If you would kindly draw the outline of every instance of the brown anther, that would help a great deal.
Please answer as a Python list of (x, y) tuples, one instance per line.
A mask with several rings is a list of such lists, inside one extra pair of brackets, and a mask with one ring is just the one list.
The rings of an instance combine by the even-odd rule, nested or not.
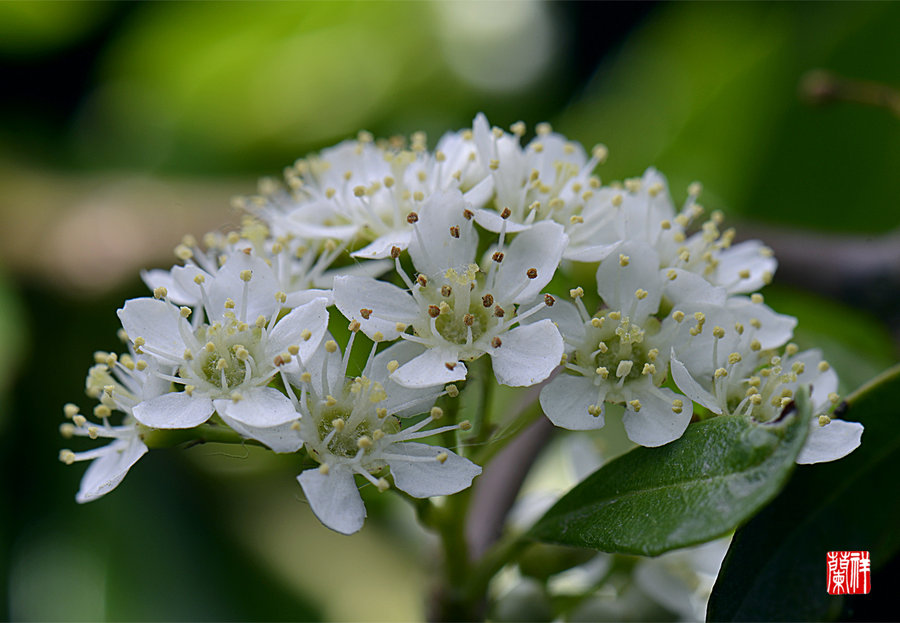
[(497, 305), (494, 308), (494, 314), (495, 316), (500, 318), (504, 317), (505, 313), (505, 312), (501, 306)]
[(427, 285), (427, 281), (428, 281), (426, 276), (421, 274), (417, 276), (417, 280), (418, 284), (424, 289)]
[(545, 294), (544, 299), (545, 304), (549, 307), (554, 305), (555, 301), (555, 298), (551, 295), (549, 294)]
[(486, 308), (492, 307), (494, 300), (492, 295), (488, 293), (482, 297), (483, 306)]
[(410, 213), (406, 215), (406, 222), (410, 224), (411, 225), (414, 223), (418, 222), (419, 218), (419, 215), (414, 212), (410, 212)]
[(438, 306), (434, 305), (429, 305), (428, 310), (429, 315), (433, 318), (437, 318), (440, 314), (440, 309)]
[(361, 309), (360, 310), (360, 314), (364, 319), (368, 320), (373, 310), (367, 308), (363, 308)]
[(448, 284), (447, 286), (446, 284), (442, 286), (441, 291), (442, 296), (447, 297), (449, 297), (452, 293), (452, 289)]
[(445, 365), (446, 368), (451, 371), (456, 367), (456, 362), (446, 362)]
[(496, 337), (492, 338), (491, 343), (492, 347), (497, 348), (499, 348), (502, 344), (502, 342), (500, 338), (495, 336)]
[(463, 317), (463, 321), (465, 325), (470, 327), (473, 326), (475, 320), (474, 315), (470, 314), (465, 314)]
[(448, 229), (450, 229), (450, 233), (453, 238), (459, 238), (460, 236), (460, 230), (458, 226), (452, 226)]
[(537, 278), (538, 274), (537, 269), (535, 268), (529, 268), (526, 272), (526, 274), (529, 279), (533, 279)]
[(463, 215), (465, 219), (470, 220), (474, 217), (474, 213), (470, 210), (464, 208)]
[(275, 355), (273, 362), (276, 367), (282, 366), (285, 362), (282, 356), (283, 355), (277, 355), (276, 357)]
[(509, 207), (504, 207), (500, 214), (501, 218), (506, 219), (508, 219), (511, 214), (511, 211)]
[(392, 259), (396, 259), (400, 256), (401, 250), (400, 248), (396, 246), (392, 246), (390, 254)]
[(502, 261), (504, 257), (504, 253), (499, 251), (495, 251), (492, 256), (492, 260), (498, 263), (502, 262)]

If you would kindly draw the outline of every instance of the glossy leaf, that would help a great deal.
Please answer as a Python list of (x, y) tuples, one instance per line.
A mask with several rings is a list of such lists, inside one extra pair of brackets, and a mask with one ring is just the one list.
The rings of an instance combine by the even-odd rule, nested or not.
[(530, 536), (536, 540), (593, 548), (609, 552), (654, 555), (673, 549), (704, 542), (726, 534), (748, 519), (777, 494), (786, 481), (806, 435), (809, 408), (806, 395), (802, 392), (797, 395), (797, 407), (776, 423), (760, 424), (744, 417), (723, 416), (692, 424), (680, 439), (659, 448), (637, 448), (601, 468), (563, 497), (532, 529)]
[(736, 533), (709, 602), (708, 619), (718, 621), (795, 620), (826, 620), (839, 614), (842, 599), (826, 594), (825, 560), (827, 551), (870, 551), (873, 573), (900, 550), (900, 499), (897, 495), (896, 477), (900, 470), (900, 428), (896, 425), (897, 401), (900, 396), (900, 366), (896, 366), (848, 397), (845, 419), (861, 421), (865, 427), (861, 446), (848, 457), (832, 463), (801, 466), (777, 500)]

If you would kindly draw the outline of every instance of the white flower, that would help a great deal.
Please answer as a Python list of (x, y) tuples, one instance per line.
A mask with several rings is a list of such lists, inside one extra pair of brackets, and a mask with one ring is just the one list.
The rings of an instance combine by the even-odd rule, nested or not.
[(285, 173), (291, 192), (276, 190), (269, 191), (258, 206), (253, 200), (246, 205), (268, 222), (277, 223), (280, 230), (304, 238), (326, 238), (348, 241), (360, 238), (371, 241), (369, 245), (353, 253), (354, 257), (372, 259), (389, 257), (392, 247), (405, 249), (410, 241), (411, 227), (407, 219), (408, 213), (421, 211), (423, 203), (434, 193), (450, 189), (462, 190), (471, 204), (482, 205), (492, 194), (491, 180), (486, 177), (486, 168), (479, 159), (469, 131), (446, 134), (439, 142), (434, 153), (426, 151), (424, 134), (414, 134), (409, 150), (398, 144), (375, 144), (367, 133), (362, 133), (358, 141), (346, 141), (315, 156), (299, 161)]
[[(186, 307), (178, 308), (166, 300), (143, 298), (129, 300), (118, 314), (135, 350), (177, 370), (177, 377), (157, 372), (160, 377), (183, 386), (183, 390), (156, 397), (136, 405), (133, 410), (136, 419), (152, 428), (190, 428), (205, 422), (214, 412), (213, 400), (220, 400), (222, 419), (250, 426), (274, 426), (294, 420), (296, 415), (291, 401), (278, 390), (267, 386), (271, 379), (295, 358), (306, 360), (320, 343), (327, 324), (326, 300), (321, 297), (280, 316), (286, 295), (277, 290), (277, 280), (266, 262), (248, 253), (238, 252), (230, 256), (212, 280), (199, 273), (194, 280), (207, 322), (187, 323), (192, 311)], [(155, 293), (164, 299), (167, 293), (161, 288)]]
[[(160, 395), (168, 391), (169, 383), (160, 379), (151, 367), (156, 363), (128, 354), (120, 357), (107, 353), (97, 353), (98, 363), (90, 369), (86, 384), (88, 396), (101, 399), (93, 414), (102, 421), (98, 424), (88, 421), (73, 404), (66, 405), (64, 412), (73, 422), (61, 425), (60, 432), (65, 437), (77, 436), (112, 440), (109, 444), (84, 452), (60, 451), (60, 459), (67, 464), (88, 460), (93, 461), (83, 476), (76, 500), (83, 503), (99, 498), (114, 489), (123, 479), (129, 470), (148, 450), (141, 438), (142, 431), (132, 415), (133, 407), (143, 401)], [(126, 414), (122, 424), (114, 426), (108, 421), (114, 409)]]
[[(522, 123), (514, 125), (515, 134), (511, 135), (498, 128), (491, 128), (483, 114), (478, 114), (473, 125), (473, 132), (481, 160), (488, 163), (495, 192), (494, 209), (474, 209), (476, 223), (494, 233), (523, 231), (535, 223), (545, 220), (555, 221), (567, 228), (580, 222), (579, 215), (585, 203), (601, 185), (599, 179), (592, 175), (593, 169), (606, 158), (606, 148), (601, 145), (594, 147), (590, 160), (581, 145), (553, 132), (547, 123), (537, 125), (537, 136), (523, 149), (518, 142), (525, 129)], [(510, 214), (505, 217), (500, 216), (507, 208)]]
[[(472, 222), (472, 215), (459, 191), (453, 191), (434, 197), (435, 205), (416, 221), (409, 254), (419, 275), (414, 283), (396, 262), (397, 269), (409, 288), (409, 292), (391, 284), (363, 278), (340, 277), (335, 280), (334, 296), (336, 305), (345, 316), (359, 322), (366, 335), (377, 341), (401, 338), (427, 346), (426, 351), (393, 373), (392, 378), (400, 384), (413, 387), (465, 379), (467, 367), (459, 361), (471, 361), (486, 353), (491, 356), (495, 376), (500, 383), (513, 386), (532, 385), (545, 379), (559, 363), (562, 352), (562, 338), (549, 320), (527, 325), (514, 326), (544, 306), (544, 301), (523, 312), (516, 306), (534, 299), (554, 275), (567, 238), (558, 224), (543, 222), (520, 234), (507, 246), (502, 235), (498, 246), (480, 266), (474, 262), (479, 239)], [(414, 334), (404, 333), (410, 325)]]
[(422, 348), (406, 341), (393, 345), (376, 356), (373, 349), (361, 376), (347, 379), (346, 370), (352, 340), (343, 358), (335, 342), (329, 339), (309, 362), (302, 373), (291, 380), (302, 389), (297, 404), (302, 416), (296, 426), (309, 454), (321, 464), (298, 475), (298, 480), (316, 516), (328, 527), (343, 534), (352, 534), (362, 527), (366, 512), (353, 476), (360, 475), (383, 491), (389, 486), (387, 480), (373, 476), (389, 466), (396, 487), (415, 497), (450, 495), (468, 487), (474, 477), (481, 473), (480, 467), (444, 448), (420, 443), (415, 440), (468, 426), (462, 423), (423, 431), (429, 423), (442, 415), (440, 409), (432, 407), (430, 416), (404, 429), (400, 418), (428, 411), (438, 396), (445, 392), (443, 386), (411, 389), (400, 386), (388, 379), (391, 372), (417, 354)]
[(623, 403), (626, 409), (623, 419), (628, 437), (642, 446), (658, 446), (679, 438), (686, 428), (692, 415), (692, 403), (660, 384), (665, 380), (672, 332), (662, 331), (660, 321), (655, 317), (667, 287), (667, 281), (660, 272), (657, 256), (650, 247), (629, 241), (619, 246), (620, 254), (602, 261), (596, 275), (598, 291), (608, 309), (594, 317), (590, 316), (581, 300), (583, 292), (580, 288), (572, 291), (581, 319), (580, 323), (570, 318), (560, 325), (571, 352), (565, 365), (566, 371), (551, 381), (541, 392), (540, 402), (545, 414), (556, 425), (573, 430), (595, 429), (604, 426), (605, 402)]
[(802, 464), (835, 460), (847, 455), (859, 446), (863, 429), (862, 424), (830, 418), (827, 413), (837, 401), (837, 376), (818, 350), (799, 351), (796, 345), (788, 343), (782, 357), (773, 352), (789, 338), (796, 319), (772, 312), (756, 294), (753, 301), (733, 296), (721, 310), (710, 309), (705, 317), (721, 324), (673, 347), (671, 364), (673, 380), (687, 396), (717, 414), (746, 415), (762, 422), (774, 421), (791, 402), (799, 386), (811, 386), (812, 415), (808, 437), (796, 460)]

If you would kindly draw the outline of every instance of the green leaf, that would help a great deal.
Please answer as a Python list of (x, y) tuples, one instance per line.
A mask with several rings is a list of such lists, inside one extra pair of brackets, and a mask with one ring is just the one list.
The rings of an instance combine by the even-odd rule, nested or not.
[(805, 438), (810, 409), (806, 392), (798, 392), (795, 409), (776, 423), (761, 424), (741, 416), (723, 416), (692, 424), (680, 439), (659, 448), (637, 448), (602, 467), (568, 493), (538, 521), (529, 534), (531, 538), (547, 542), (593, 548), (609, 552), (648, 555), (657, 555), (669, 550), (704, 542), (726, 534), (748, 519), (777, 494), (786, 481)]
[(737, 532), (711, 596), (708, 609), (708, 619), (718, 621), (771, 620), (823, 620), (837, 616), (843, 599), (827, 595), (825, 588), (825, 560), (827, 551), (870, 551), (874, 572), (900, 550), (900, 498), (897, 494), (897, 475), (900, 471), (900, 429), (896, 421), (897, 403), (900, 393), (900, 368), (898, 364), (848, 397), (845, 419), (861, 421), (865, 427), (861, 446), (849, 456), (835, 462), (800, 467), (777, 500)]

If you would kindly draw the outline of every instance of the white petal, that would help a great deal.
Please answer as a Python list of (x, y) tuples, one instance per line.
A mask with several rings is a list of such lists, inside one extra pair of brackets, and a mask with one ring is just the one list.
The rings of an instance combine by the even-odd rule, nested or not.
[(467, 372), (466, 366), (458, 360), (458, 352), (448, 348), (432, 347), (399, 368), (389, 377), (398, 384), (407, 387), (424, 387), (464, 380)]
[[(236, 432), (246, 438), (257, 440), (263, 443), (277, 453), (292, 453), (297, 451), (302, 447), (303, 443), (297, 431), (292, 428), (293, 422), (271, 427), (261, 427), (249, 426), (227, 416), (228, 409), (219, 403), (226, 403), (230, 401), (216, 400), (215, 405), (217, 410), (224, 422)], [(297, 413), (296, 418), (301, 414)]]
[(339, 240), (347, 240), (353, 237), (359, 229), (358, 224), (322, 225), (326, 219), (341, 220), (340, 216), (334, 209), (332, 202), (324, 201), (314, 201), (303, 205), (293, 210), (288, 215), (286, 219), (290, 222), (291, 232), (300, 237), (309, 238), (329, 238)]
[[(506, 251), (505, 256), (498, 269), (494, 294), (496, 300), (506, 302), (512, 300), (517, 303), (530, 300), (536, 297), (547, 285), (557, 269), (568, 239), (562, 226), (554, 222), (544, 221), (517, 235)], [(533, 268), (537, 270), (537, 277), (531, 280), (526, 273)]]
[[(310, 384), (316, 394), (322, 396), (338, 392), (343, 386), (344, 380), (344, 369), (342, 363), (342, 354), (339, 348), (332, 353), (328, 352), (324, 345), (334, 338), (330, 333), (326, 332), (319, 347), (298, 372), (307, 372), (310, 376)], [(302, 386), (297, 369), (293, 372), (288, 374), (288, 378), (294, 386), (298, 387)], [(300, 403), (303, 409), (304, 404)]]
[(327, 306), (333, 305), (333, 295), (331, 289), (309, 289), (294, 292), (287, 294), (287, 298), (284, 304), (284, 307), (291, 309), (304, 305), (318, 298), (324, 298)]
[(212, 415), (214, 408), (212, 401), (208, 398), (198, 395), (188, 396), (184, 391), (166, 394), (138, 404), (133, 409), (133, 415), (141, 423), (152, 428), (165, 429), (185, 429), (195, 427), (205, 422)]
[(82, 479), (76, 498), (77, 503), (85, 503), (101, 497), (115, 488), (123, 479), (129, 470), (148, 450), (147, 446), (136, 437), (132, 439), (120, 439), (113, 442), (107, 447), (107, 452), (91, 462)]
[[(727, 295), (725, 288), (714, 286), (700, 275), (676, 267), (675, 269), (662, 269), (664, 288), (664, 293), (676, 306), (683, 303), (693, 306), (705, 305), (720, 306), (725, 304)], [(670, 279), (669, 274), (675, 275), (675, 279)]]
[[(395, 325), (399, 322), (409, 325), (418, 317), (418, 307), (410, 294), (406, 291), (392, 284), (365, 277), (343, 276), (334, 278), (334, 303), (346, 318), (360, 322), (362, 331), (371, 339), (378, 331), (383, 335), (383, 339), (389, 341), (397, 339), (400, 335)], [(373, 310), (367, 320), (360, 311), (364, 309)]]
[(749, 298), (741, 296), (731, 296), (727, 302), (727, 307), (734, 312), (742, 323), (746, 326), (751, 327), (753, 319), (760, 320), (761, 328), (755, 330), (753, 337), (759, 340), (763, 350), (780, 347), (792, 337), (794, 328), (797, 324), (797, 318), (777, 313), (763, 303), (753, 303)]
[(298, 419), (299, 415), (289, 398), (277, 389), (269, 387), (262, 387), (242, 392), (242, 398), (238, 401), (223, 399), (214, 400), (215, 409), (222, 415), (248, 426), (259, 428), (268, 428), (291, 422)]
[(500, 232), (503, 226), (504, 220), (506, 223), (506, 233), (515, 233), (523, 231), (530, 228), (530, 225), (523, 225), (501, 217), (499, 213), (491, 209), (476, 209), (474, 212), (475, 221), (486, 230), (496, 233)]
[[(755, 291), (763, 287), (771, 278), (777, 267), (777, 261), (772, 255), (763, 251), (766, 247), (761, 241), (753, 240), (740, 243), (722, 251), (715, 257), (719, 261), (715, 275), (716, 282), (726, 287), (729, 293), (746, 293)], [(746, 278), (742, 278), (739, 273), (743, 270), (748, 270), (751, 274)]]
[(493, 371), (499, 383), (510, 386), (530, 386), (546, 379), (559, 364), (563, 353), (563, 341), (558, 329), (550, 320), (544, 320), (536, 323), (520, 326), (502, 335), (500, 347), (491, 346), (489, 353), (492, 358)]
[(394, 264), (392, 260), (370, 260), (332, 269), (324, 272), (314, 283), (317, 287), (332, 289), (334, 280), (336, 276), (344, 275), (376, 278), (393, 268)]
[(797, 464), (809, 464), (837, 460), (849, 454), (860, 445), (864, 426), (857, 422), (852, 422), (836, 419), (824, 426), (820, 426), (817, 418), (813, 417), (810, 422), (810, 428), (808, 436), (796, 460)]
[(392, 231), (384, 235), (377, 238), (368, 245), (352, 253), (351, 256), (356, 258), (371, 259), (389, 258), (393, 247), (397, 247), (404, 251), (407, 248), (410, 242), (412, 231), (408, 229), (403, 231)]
[[(648, 316), (657, 312), (662, 293), (658, 254), (651, 247), (634, 241), (627, 241), (618, 248), (618, 253), (611, 255), (602, 261), (596, 274), (598, 291), (606, 304), (614, 310), (622, 310), (624, 315), (628, 315), (633, 305), (635, 310), (632, 320), (639, 323)], [(636, 293), (639, 288), (649, 292), (645, 298), (636, 301)], [(627, 265), (621, 266), (624, 260), (621, 256), (628, 257)]]
[(479, 209), (489, 201), (493, 195), (494, 187), (493, 176), (487, 176), (470, 189), (464, 193), (464, 198), (466, 202), (474, 208)]
[(443, 385), (439, 384), (426, 387), (405, 387), (388, 378), (389, 372), (387, 366), (388, 362), (395, 361), (401, 365), (424, 353), (425, 349), (423, 345), (405, 340), (400, 340), (374, 357), (371, 369), (368, 373), (370, 379), (383, 385), (388, 397), (378, 405), (387, 410), (388, 414), (400, 417), (408, 417), (422, 413), (428, 410), (443, 391)]
[[(693, 403), (666, 388), (656, 388), (652, 390), (647, 387), (641, 388), (639, 384), (632, 383), (639, 386), (631, 388), (632, 398), (640, 400), (641, 408), (639, 412), (635, 412), (631, 406), (626, 403), (626, 409), (623, 420), (628, 437), (637, 444), (648, 447), (654, 447), (663, 445), (681, 437), (689, 424), (692, 414)], [(672, 411), (672, 403), (673, 399), (682, 399), (683, 405), (681, 414), (677, 414)], [(652, 382), (647, 378), (645, 383), (648, 387)]]
[(200, 292), (197, 285), (183, 279), (185, 271), (192, 270), (191, 280), (196, 275), (204, 272), (195, 266), (178, 266), (169, 271), (156, 269), (148, 271), (142, 271), (141, 275), (143, 280), (152, 291), (159, 287), (166, 287), (168, 299), (175, 304), (192, 306), (198, 303), (200, 299)]
[(139, 337), (143, 338), (151, 348), (173, 355), (176, 359), (181, 359), (186, 346), (178, 326), (183, 323), (183, 329), (190, 332), (187, 323), (179, 314), (177, 309), (172, 305), (161, 300), (149, 298), (138, 298), (127, 301), (124, 307), (118, 310), (117, 314), (121, 321), (124, 329), (132, 342)]
[[(327, 303), (326, 298), (317, 298), (312, 301), (294, 309), (276, 323), (268, 337), (267, 354), (270, 359), (283, 352), (291, 345), (300, 346), (298, 355), (303, 362), (307, 361), (320, 344), (327, 329), (328, 320)], [(310, 331), (311, 335), (308, 339), (303, 339), (302, 334), (304, 330)]]
[[(555, 323), (563, 337), (568, 339), (573, 343), (579, 343), (585, 339), (585, 324), (575, 305), (567, 301), (557, 299), (553, 306), (546, 306), (525, 319), (521, 324), (532, 324), (548, 318)], [(541, 302), (540, 298), (524, 305), (526, 309)]]
[(603, 428), (605, 421), (603, 413), (597, 416), (592, 415), (588, 412), (588, 408), (597, 404), (604, 408), (603, 398), (590, 379), (586, 377), (562, 373), (547, 384), (540, 392), (540, 403), (544, 413), (554, 425), (570, 430), (589, 430)]
[[(226, 299), (233, 299), (236, 303), (235, 313), (252, 324), (260, 314), (269, 318), (280, 306), (274, 295), (280, 290), (280, 285), (271, 268), (262, 258), (236, 251), (229, 255), (224, 265), (217, 274), (208, 291), (208, 296), (213, 316), (218, 318), (224, 315)], [(250, 270), (252, 274), (249, 282), (245, 282), (240, 278), (244, 270)], [(246, 309), (242, 308), (244, 302), (243, 291), (247, 287)]]
[(473, 479), (482, 472), (482, 468), (468, 460), (446, 449), (422, 443), (395, 443), (390, 445), (388, 450), (391, 454), (404, 455), (410, 457), (436, 457), (443, 452), (447, 457), (443, 464), (437, 460), (431, 461), (411, 461), (400, 458), (387, 458), (395, 484), (398, 488), (417, 498), (454, 494), (469, 487)]
[(687, 397), (709, 409), (717, 414), (722, 414), (722, 409), (713, 395), (699, 384), (693, 377), (682, 362), (677, 359), (674, 350), (670, 361), (672, 378), (675, 383), (678, 387)]
[(347, 535), (353, 534), (362, 528), (366, 515), (366, 511), (352, 474), (348, 468), (341, 466), (333, 466), (327, 475), (322, 473), (318, 468), (309, 469), (300, 474), (297, 478), (316, 517), (327, 527), (337, 532)]
[[(448, 268), (454, 268), (461, 272), (474, 260), (478, 239), (471, 221), (462, 216), (467, 204), (458, 190), (434, 193), (422, 207), (409, 246), (409, 254), (416, 269), (430, 277), (442, 278)], [(459, 237), (451, 236), (451, 227), (457, 227), (460, 233)]]

